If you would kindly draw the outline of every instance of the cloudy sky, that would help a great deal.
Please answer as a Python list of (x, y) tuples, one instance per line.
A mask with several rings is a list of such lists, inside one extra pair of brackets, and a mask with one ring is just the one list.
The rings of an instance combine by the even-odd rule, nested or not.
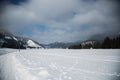
[(1, 19), (0, 21), (1, 25), (0, 26), (5, 28), (12, 32), (13, 33), (20, 36), (32, 38), (40, 43), (49, 43), (58, 41), (59, 42), (72, 42), (86, 40), (92, 38), (90, 37), (95, 37), (99, 38), (102, 36), (109, 36), (111, 35), (120, 33), (120, 1), (118, 0), (5, 0), (1, 9), (2, 10), (0, 14)]

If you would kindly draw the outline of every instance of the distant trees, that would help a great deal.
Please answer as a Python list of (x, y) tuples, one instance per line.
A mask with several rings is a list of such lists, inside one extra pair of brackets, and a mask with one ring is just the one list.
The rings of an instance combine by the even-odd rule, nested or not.
[(106, 49), (107, 48), (111, 48), (111, 41), (109, 37), (107, 36), (102, 43), (102, 48)]
[(114, 49), (120, 49), (120, 36), (116, 37), (112, 39), (111, 39), (108, 37), (105, 38), (102, 44), (102, 48), (107, 49), (111, 49), (109, 48)]
[(88, 41), (90, 40), (86, 41), (79, 43), (80, 44), (70, 46), (69, 49), (88, 49), (92, 48), (97, 49), (101, 47), (100, 43), (99, 42), (94, 40), (90, 41)]
[(69, 49), (81, 49), (82, 48), (81, 44), (77, 45), (74, 45), (69, 47)]
[(114, 48), (119, 49), (120, 47), (120, 36), (117, 37), (112, 39), (111, 40), (111, 48)]
[(94, 44), (92, 48), (94, 49), (98, 49), (101, 48), (101, 43), (97, 41), (98, 42)]
[(88, 49), (92, 48), (97, 49), (120, 49), (120, 36), (118, 36), (114, 38), (110, 39), (108, 36), (106, 37), (105, 38), (102, 42), (96, 42), (93, 44), (88, 44), (80, 45), (83, 43), (81, 43), (77, 45), (70, 46), (69, 49)]

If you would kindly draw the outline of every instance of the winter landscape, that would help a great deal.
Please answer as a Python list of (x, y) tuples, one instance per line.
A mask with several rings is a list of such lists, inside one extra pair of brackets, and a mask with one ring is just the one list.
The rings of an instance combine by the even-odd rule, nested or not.
[(109, 39), (108, 37), (104, 39), (101, 43), (97, 41), (89, 41), (85, 41), (77, 43), (58, 43), (58, 42), (46, 45), (37, 43), (37, 42), (29, 38), (19, 37), (10, 33), (7, 31), (2, 30), (1, 32), (0, 30), (0, 80), (120, 80), (120, 44), (120, 38), (119, 34), (117, 38)]
[(0, 0), (0, 80), (120, 80), (120, 0)]

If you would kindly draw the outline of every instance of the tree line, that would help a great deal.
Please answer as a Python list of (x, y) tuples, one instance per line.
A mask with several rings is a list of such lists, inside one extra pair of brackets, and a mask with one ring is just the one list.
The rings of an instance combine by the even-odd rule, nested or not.
[(120, 49), (120, 36), (118, 36), (118, 37), (110, 39), (109, 37), (106, 37), (102, 43), (102, 48), (107, 49), (107, 48), (110, 49), (110, 48), (115, 49)]
[(75, 45), (69, 46), (69, 49), (91, 49), (89, 48), (98, 49), (120, 49), (120, 36), (118, 36), (114, 38), (109, 38), (107, 35), (107, 38), (106, 36), (102, 42), (98, 41), (97, 41), (93, 44), (88, 44), (82, 45), (82, 43)]

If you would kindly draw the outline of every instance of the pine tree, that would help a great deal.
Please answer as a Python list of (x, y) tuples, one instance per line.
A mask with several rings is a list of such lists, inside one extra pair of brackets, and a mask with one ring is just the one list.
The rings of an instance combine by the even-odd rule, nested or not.
[(108, 47), (108, 49), (111, 48), (111, 41), (109, 37), (107, 36), (104, 40), (102, 44), (102, 48), (103, 48), (107, 49)]

